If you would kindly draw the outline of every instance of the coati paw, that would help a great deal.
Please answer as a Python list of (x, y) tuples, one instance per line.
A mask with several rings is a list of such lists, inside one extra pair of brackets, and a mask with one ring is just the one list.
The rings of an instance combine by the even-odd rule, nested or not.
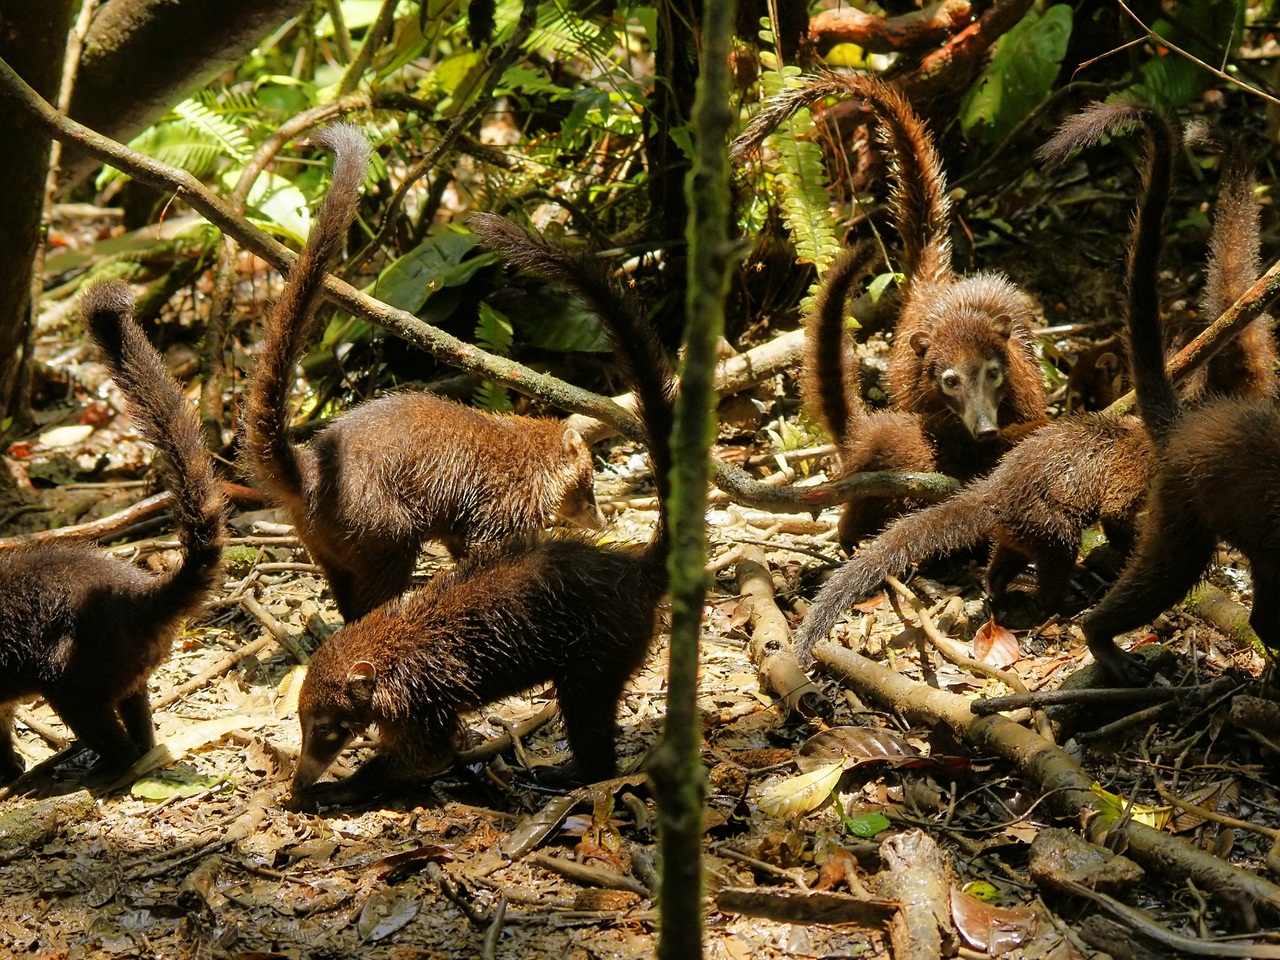
[(1113, 680), (1121, 685), (1138, 687), (1148, 685), (1152, 678), (1152, 671), (1146, 662), (1122, 650), (1109, 640), (1106, 644), (1091, 645), (1090, 649), (1103, 672)]

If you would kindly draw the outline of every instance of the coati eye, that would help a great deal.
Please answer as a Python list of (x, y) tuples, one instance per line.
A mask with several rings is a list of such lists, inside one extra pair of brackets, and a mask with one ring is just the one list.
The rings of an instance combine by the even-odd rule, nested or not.
[(959, 389), (960, 385), (960, 378), (958, 374), (952, 371), (947, 371), (942, 375), (941, 380), (943, 388), (949, 391), (953, 391)]
[(990, 367), (987, 371), (987, 378), (989, 381), (996, 382), (1002, 379), (1000, 370), (996, 367)]

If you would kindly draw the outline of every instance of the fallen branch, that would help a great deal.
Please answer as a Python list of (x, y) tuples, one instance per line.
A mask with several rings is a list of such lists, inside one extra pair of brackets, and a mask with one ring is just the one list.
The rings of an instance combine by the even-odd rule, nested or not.
[(739, 592), (748, 609), (751, 634), (751, 656), (757, 667), (762, 684), (778, 694), (791, 712), (807, 718), (831, 715), (831, 706), (797, 663), (791, 649), (789, 624), (776, 603), (773, 582), (763, 550), (757, 546), (746, 546), (736, 564), (736, 576)]
[(1127, 855), (1161, 877), (1188, 879), (1211, 894), (1230, 911), (1244, 930), (1258, 929), (1256, 912), (1260, 909), (1273, 916), (1280, 914), (1280, 886), (1232, 866), (1208, 852), (1131, 820), (1123, 822), (1101, 815), (1091, 787), (1093, 781), (1067, 753), (1028, 730), (1000, 716), (974, 717), (968, 699), (914, 682), (881, 665), (826, 640), (814, 649), (818, 660), (847, 679), (862, 694), (872, 696), (900, 711), (911, 722), (947, 726), (954, 737), (967, 742), (980, 754), (1002, 756), (1039, 787), (1051, 809), (1061, 817), (1082, 822), (1093, 835), (1116, 829), (1122, 833)]
[(809, 39), (821, 53), (838, 43), (854, 43), (869, 52), (882, 53), (902, 52), (911, 53), (940, 45), (972, 20), (972, 9), (968, 0), (943, 0), (923, 9), (892, 17), (871, 15), (850, 6), (823, 11), (810, 18)]
[[(0, 538), (0, 550), (11, 549), (35, 543), (68, 540), (96, 540), (113, 536), (130, 527), (161, 514), (174, 497), (170, 491), (163, 491), (135, 503), (109, 516), (86, 522), (14, 537)], [(223, 481), (220, 486), (224, 495), (238, 506), (259, 505), (264, 502), (262, 494), (251, 488)]]

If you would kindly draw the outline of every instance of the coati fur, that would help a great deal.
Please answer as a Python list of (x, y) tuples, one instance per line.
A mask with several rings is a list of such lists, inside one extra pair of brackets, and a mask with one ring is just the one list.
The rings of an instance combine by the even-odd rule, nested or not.
[[(894, 409), (919, 419), (917, 425), (904, 418), (877, 425), (856, 413), (852, 390), (843, 390), (849, 405), (847, 414), (823, 417), (875, 428), (877, 436), (853, 447), (851, 430), (842, 445), (841, 469), (847, 474), (873, 469), (938, 470), (966, 480), (989, 471), (1009, 446), (1000, 428), (1040, 420), (1046, 416), (1044, 388), (1034, 353), (1031, 326), (1035, 311), (1032, 299), (1001, 274), (986, 271), (958, 277), (952, 267), (950, 199), (940, 159), (923, 122), (899, 92), (879, 80), (864, 75), (828, 73), (808, 78), (768, 102), (730, 149), (737, 159), (758, 148), (766, 135), (800, 109), (830, 97), (863, 99), (874, 108), (882, 141), (887, 145), (894, 173), (892, 209), (904, 250), (902, 269), (906, 278), (888, 365), (889, 394)], [(873, 505), (860, 520), (857, 505), (847, 510), (841, 533), (847, 544), (874, 530), (874, 522), (887, 516), (881, 505)], [(820, 389), (835, 389), (839, 379), (833, 364), (827, 374), (816, 377)], [(924, 444), (932, 451), (928, 466), (920, 466)]]
[[(998, 601), (1030, 561), (1036, 564), (1038, 601), (1049, 611), (1060, 608), (1070, 582), (1084, 529), (1099, 521), (1111, 542), (1123, 553), (1132, 548), (1137, 516), (1143, 504), (1154, 460), (1154, 451), (1139, 417), (1084, 413), (1045, 424), (1008, 453), (988, 476), (971, 484), (946, 501), (901, 518), (834, 574), (812, 603), (793, 642), (798, 661), (807, 668), (813, 661), (812, 648), (830, 632), (841, 612), (879, 586), (888, 575), (900, 575), (909, 565), (992, 540), (994, 544), (986, 575), (987, 592)], [(1106, 106), (1109, 123), (1140, 122), (1150, 127), (1150, 145), (1128, 263), (1129, 310), (1155, 309), (1158, 256), (1161, 246), (1160, 224), (1170, 199), (1175, 146), (1174, 132), (1158, 113), (1124, 104)], [(1070, 120), (1040, 153), (1057, 163), (1074, 149), (1077, 128), (1098, 122), (1096, 108)]]
[[(1147, 514), (1134, 554), (1115, 585), (1082, 620), (1082, 629), (1094, 658), (1114, 679), (1139, 685), (1148, 679), (1146, 668), (1115, 645), (1115, 636), (1145, 624), (1183, 598), (1205, 572), (1219, 537), (1237, 548), (1249, 559), (1255, 598), (1249, 622), (1268, 649), (1280, 656), (1280, 473), (1280, 404), (1272, 397), (1219, 398), (1191, 408), (1181, 402), (1165, 369), (1163, 336), (1154, 282), (1131, 284), (1127, 322), (1139, 411), (1159, 455), (1147, 502)], [(1093, 144), (1141, 119), (1150, 141), (1158, 141), (1168, 126), (1148, 107), (1097, 104), (1056, 136), (1059, 152)], [(1138, 220), (1151, 219), (1146, 230), (1157, 235), (1164, 209), (1139, 207)], [(1133, 245), (1131, 261), (1153, 257), (1159, 243)], [(1150, 147), (1147, 177), (1158, 176), (1150, 160), (1163, 146)], [(1130, 268), (1131, 275), (1146, 278), (1146, 271)], [(1224, 289), (1242, 281), (1222, 279)]]
[[(348, 802), (421, 781), (446, 766), (454, 752), (460, 714), (549, 680), (553, 683), (579, 774), (593, 780), (615, 775), (615, 713), (624, 685), (645, 659), (654, 630), (657, 604), (666, 587), (667, 523), (665, 508), (671, 464), (669, 438), (673, 409), (674, 374), (646, 317), (595, 260), (566, 252), (495, 215), (476, 215), (469, 225), (484, 245), (499, 252), (510, 265), (574, 291), (603, 320), (615, 354), (638, 399), (658, 492), (660, 520), (647, 546), (603, 545), (575, 534), (507, 542), (492, 553), (471, 559), (344, 627), (318, 648), (298, 700), (303, 742), (292, 786), (297, 803)], [(381, 736), (378, 752), (345, 781), (315, 783), (354, 735), (374, 724)]]
[(478, 544), (493, 544), (540, 529), (556, 515), (596, 528), (603, 522), (595, 500), (590, 449), (580, 435), (552, 419), (488, 414), (428, 394), (396, 393), (368, 402), (336, 419), (304, 447), (295, 446), (288, 432), (288, 401), (296, 365), (311, 334), (327, 264), (353, 222), (369, 155), (369, 144), (355, 127), (337, 123), (315, 137), (335, 152), (333, 183), (319, 210), (309, 239), (267, 324), (265, 340), (251, 383), (244, 424), (246, 470), (290, 516), (311, 557), (324, 570), (343, 619), (351, 622), (407, 589), (423, 542), (438, 539), (458, 558)]
[(89, 773), (116, 776), (155, 744), (146, 682), (166, 656), (181, 621), (198, 613), (208, 593), (218, 583), (227, 509), (216, 481), (196, 413), (133, 318), (133, 298), (126, 284), (112, 280), (89, 288), (82, 297), (82, 316), (143, 435), (163, 454), (182, 553), (180, 565), (155, 576), (86, 543), (41, 543), (0, 553), (0, 782), (10, 782), (23, 772), (23, 763), (12, 743), (11, 715), (15, 700), (42, 695), (84, 745), (99, 755)]

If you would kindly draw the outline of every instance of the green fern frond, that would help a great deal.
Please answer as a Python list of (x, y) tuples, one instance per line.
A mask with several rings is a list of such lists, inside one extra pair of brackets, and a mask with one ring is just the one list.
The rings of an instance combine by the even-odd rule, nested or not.
[(211, 112), (221, 117), (240, 116), (256, 119), (263, 108), (254, 90), (231, 90), (223, 88), (219, 90), (209, 89), (202, 90), (199, 94), (199, 102)]
[[(772, 150), (766, 151), (766, 168), (772, 175), (777, 188), (782, 217), (801, 261), (813, 262), (820, 276), (839, 253), (838, 224), (827, 194), (827, 177), (820, 146), (808, 137), (815, 127), (808, 110), (800, 110), (791, 121), (773, 133), (769, 139)], [(781, 70), (769, 69), (762, 76), (762, 84), (767, 97), (781, 92), (798, 72), (798, 68), (788, 67)], [(770, 66), (774, 61), (772, 56), (761, 54), (762, 63)]]
[(188, 99), (176, 105), (173, 111), (180, 117), (186, 120), (196, 129), (202, 130), (212, 142), (220, 144), (227, 155), (241, 163), (247, 159), (252, 150), (252, 146), (243, 131), (232, 123), (199, 101)]
[[(475, 331), (476, 344), (490, 353), (504, 357), (509, 356), (513, 342), (513, 326), (506, 316), (486, 303), (480, 303), (478, 322)], [(473, 394), (473, 401), (481, 408), (491, 412), (508, 412), (513, 409), (508, 390), (500, 384), (485, 380)]]

